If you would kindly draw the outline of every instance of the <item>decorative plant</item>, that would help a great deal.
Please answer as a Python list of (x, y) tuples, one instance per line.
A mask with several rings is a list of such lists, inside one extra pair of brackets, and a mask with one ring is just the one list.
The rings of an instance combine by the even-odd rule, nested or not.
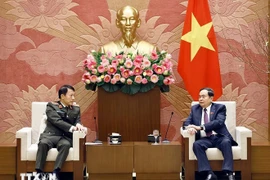
[(109, 92), (114, 92), (120, 90), (125, 93), (130, 94), (134, 94), (138, 92), (146, 92), (150, 90), (156, 86), (159, 86), (162, 92), (169, 92), (169, 85), (175, 81), (172, 75), (172, 68), (171, 55), (164, 51), (159, 52), (154, 51), (150, 54), (140, 54), (126, 53), (122, 52), (114, 56), (109, 52), (106, 54), (100, 52), (92, 51), (91, 55), (88, 55), (84, 62), (84, 73), (81, 80), (85, 83), (85, 89), (95, 91), (97, 86), (101, 87), (105, 90)]

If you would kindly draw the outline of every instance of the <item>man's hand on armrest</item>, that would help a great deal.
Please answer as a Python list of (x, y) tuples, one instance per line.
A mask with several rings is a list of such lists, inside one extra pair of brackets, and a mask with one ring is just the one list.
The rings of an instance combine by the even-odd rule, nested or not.
[(77, 130), (78, 129), (74, 126), (71, 126), (70, 130), (69, 128), (69, 132), (71, 132), (71, 133)]
[(78, 123), (76, 125), (77, 130), (76, 128), (76, 130), (83, 132), (86, 134), (87, 134), (87, 128), (82, 125)]
[(193, 128), (197, 131), (204, 130), (202, 126), (197, 126), (193, 124), (189, 124), (191, 125), (186, 126), (186, 129)]
[(201, 130), (201, 128), (202, 127), (193, 125), (189, 125), (185, 127), (185, 131), (186, 129), (187, 131), (190, 135), (192, 135), (196, 134), (197, 131)]

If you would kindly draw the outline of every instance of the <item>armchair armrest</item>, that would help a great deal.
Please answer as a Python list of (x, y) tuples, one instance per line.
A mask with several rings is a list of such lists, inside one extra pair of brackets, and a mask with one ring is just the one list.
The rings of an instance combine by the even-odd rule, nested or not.
[(86, 134), (83, 132), (78, 131), (74, 131), (73, 134), (73, 146), (74, 156), (74, 160), (78, 160), (79, 162), (80, 158), (80, 139), (81, 139), (85, 138)]
[(180, 129), (181, 134), (184, 138), (188, 138), (189, 146), (189, 160), (195, 160), (196, 158), (196, 157), (193, 151), (193, 144), (195, 141), (195, 135), (190, 135), (187, 130), (184, 130), (182, 126)]
[(252, 132), (251, 130), (247, 128), (242, 126), (238, 126), (237, 128), (236, 126), (236, 142), (237, 142), (239, 147), (241, 148), (241, 159), (247, 159), (247, 138), (251, 138), (252, 136)]
[(17, 139), (21, 139), (21, 153), (20, 151), (21, 155), (21, 160), (27, 160), (27, 150), (31, 145), (31, 134), (32, 128), (28, 127), (25, 127), (21, 129), (16, 132), (16, 137)]

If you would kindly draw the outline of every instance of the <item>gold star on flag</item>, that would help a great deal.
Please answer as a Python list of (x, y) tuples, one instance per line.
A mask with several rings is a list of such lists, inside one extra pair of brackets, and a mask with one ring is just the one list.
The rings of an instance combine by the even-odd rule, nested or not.
[(191, 31), (182, 36), (181, 39), (191, 44), (191, 62), (201, 47), (203, 47), (213, 51), (215, 51), (214, 47), (212, 45), (207, 36), (212, 26), (212, 22), (210, 22), (202, 26), (201, 27), (194, 15), (192, 13), (192, 18)]

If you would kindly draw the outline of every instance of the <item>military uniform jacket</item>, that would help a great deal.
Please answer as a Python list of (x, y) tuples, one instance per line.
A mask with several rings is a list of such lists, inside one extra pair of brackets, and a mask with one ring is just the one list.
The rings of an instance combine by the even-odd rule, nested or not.
[(49, 102), (47, 105), (46, 113), (47, 117), (47, 125), (41, 137), (48, 136), (65, 136), (71, 139), (72, 141), (72, 133), (68, 131), (70, 130), (71, 126), (76, 126), (77, 123), (81, 123), (80, 116), (80, 108), (77, 106), (73, 106), (63, 107), (59, 100), (58, 102)]

